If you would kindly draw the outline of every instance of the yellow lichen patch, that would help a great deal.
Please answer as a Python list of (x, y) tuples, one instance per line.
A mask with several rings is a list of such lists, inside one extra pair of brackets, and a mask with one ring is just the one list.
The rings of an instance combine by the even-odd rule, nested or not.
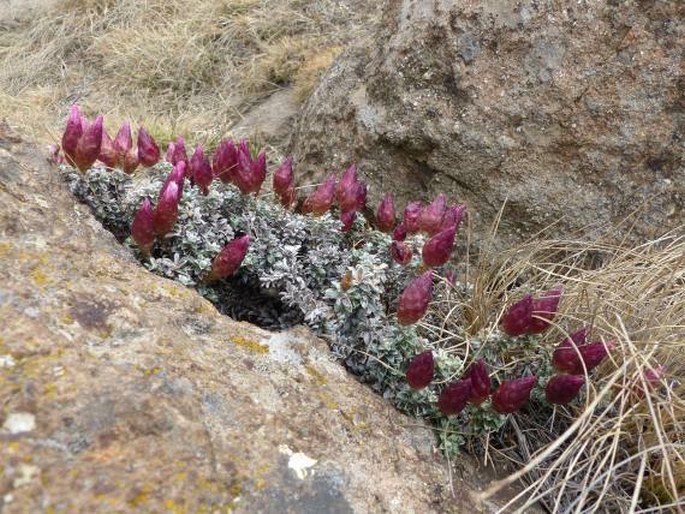
[(47, 275), (39, 268), (35, 268), (31, 273), (31, 277), (33, 281), (37, 286), (42, 287), (52, 282), (52, 279)]
[(137, 507), (147, 503), (151, 488), (149, 485), (144, 485), (143, 487), (135, 491), (134, 496), (126, 502), (132, 507)]
[(235, 336), (230, 338), (230, 342), (242, 347), (246, 348), (257, 353), (265, 354), (269, 352), (269, 347), (255, 340), (250, 339), (240, 336)]
[(0, 254), (4, 254), (8, 253), (12, 250), (12, 246), (10, 243), (2, 242), (4, 243), (0, 243)]
[(171, 499), (167, 499), (164, 503), (165, 508), (172, 514), (184, 514), (188, 511), (184, 506), (178, 505), (175, 501)]
[(326, 408), (330, 410), (337, 410), (339, 406), (337, 402), (327, 393), (323, 391), (321, 391), (320, 397), (319, 397), (321, 401)]
[(318, 385), (323, 385), (327, 384), (327, 378), (315, 368), (311, 365), (307, 364), (309, 365), (305, 365), (305, 369), (309, 375), (313, 378), (314, 382)]

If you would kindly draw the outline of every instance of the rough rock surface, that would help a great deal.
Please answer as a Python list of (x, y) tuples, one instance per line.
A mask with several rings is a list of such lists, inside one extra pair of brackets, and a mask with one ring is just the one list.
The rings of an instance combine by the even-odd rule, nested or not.
[[(682, 1), (536, 2), (387, 0), (383, 24), (373, 40), (361, 43), (337, 60), (305, 106), (290, 144), (306, 181), (356, 161), (372, 186), (375, 201), (385, 189), (394, 190), (405, 200), (444, 191), (469, 204), (480, 231), (487, 230), (506, 198), (508, 202), (500, 228), (503, 239), (518, 239), (517, 233), (532, 234), (554, 222), (550, 235), (567, 235), (589, 225), (618, 224), (635, 213), (614, 232), (621, 239), (630, 229), (635, 240), (656, 235), (685, 222), (685, 81), (683, 53), (685, 46), (685, 5)], [(593, 236), (596, 232), (587, 228), (579, 233)]]
[(387, 512), (471, 512), (476, 508), (468, 492), (488, 482), (468, 458), (461, 459), (454, 478), (455, 498), (449, 492), (447, 466), (435, 449), (432, 433), (415, 420), (404, 417), (350, 376), (332, 358), (325, 343), (299, 328), (278, 335), (220, 316), (212, 305), (187, 288), (148, 273), (94, 219), (85, 206), (76, 204), (55, 170), (48, 166), (39, 152), (0, 123), (0, 415), (0, 511), (4, 514), (31, 512), (287, 512), (308, 513)]

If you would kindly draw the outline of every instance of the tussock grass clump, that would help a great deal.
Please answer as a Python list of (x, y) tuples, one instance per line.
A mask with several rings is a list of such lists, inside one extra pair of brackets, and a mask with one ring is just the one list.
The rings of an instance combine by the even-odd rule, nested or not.
[[(597, 510), (616, 512), (654, 512), (683, 510), (685, 505), (685, 237), (680, 231), (634, 248), (626, 248), (583, 241), (550, 241), (536, 242), (509, 251), (494, 263), (477, 273), (476, 283), (481, 283), (482, 293), (471, 311), (476, 319), (499, 298), (506, 297), (508, 285), (523, 278), (527, 284), (544, 288), (561, 281), (565, 284), (564, 302), (556, 324), (568, 332), (590, 320), (594, 332), (617, 345), (594, 375), (582, 404), (555, 408), (552, 415), (543, 410), (532, 409), (519, 411), (496, 441), (488, 441), (478, 450), (484, 453), (486, 461), (509, 461), (522, 469), (480, 495), (485, 499), (507, 484), (521, 478), (529, 485), (505, 508), (510, 508), (518, 500), (517, 509), (522, 511), (539, 501), (554, 512), (583, 512)], [(647, 381), (644, 371), (665, 366), (663, 377), (651, 386)]]

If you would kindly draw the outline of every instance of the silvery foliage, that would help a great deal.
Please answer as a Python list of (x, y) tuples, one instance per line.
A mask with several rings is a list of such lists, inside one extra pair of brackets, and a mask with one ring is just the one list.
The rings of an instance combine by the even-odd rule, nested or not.
[[(131, 221), (146, 196), (155, 204), (161, 187), (172, 166), (161, 163), (153, 168), (128, 176), (117, 170), (93, 168), (84, 175), (64, 165), (62, 171), (73, 192), (92, 208), (97, 218), (135, 251), (149, 270), (197, 289), (224, 313), (277, 330), (303, 321), (329, 342), (334, 353), (345, 362), (348, 368), (405, 412), (431, 420), (446, 431), (440, 435), (443, 447), (449, 450), (462, 444), (463, 436), (448, 433), (445, 419), (436, 409), (438, 385), (416, 392), (407, 385), (404, 374), (407, 361), (423, 350), (433, 347), (436, 361), (436, 380), (442, 383), (462, 376), (466, 364), (453, 352), (435, 347), (462, 344), (469, 337), (464, 331), (445, 336), (439, 327), (445, 323), (439, 308), (430, 311), (425, 324), (404, 327), (397, 324), (395, 317), (397, 300), (407, 283), (420, 272), (422, 236), (410, 236), (408, 243), (416, 250), (410, 265), (400, 266), (391, 259), (389, 252), (390, 236), (369, 228), (363, 216), (358, 214), (351, 231), (341, 233), (341, 222), (331, 214), (315, 217), (291, 213), (271, 200), (242, 195), (235, 187), (215, 181), (206, 197), (186, 180), (174, 231), (158, 242), (149, 260), (144, 260), (129, 235)], [(201, 283), (215, 256), (228, 241), (244, 233), (251, 235), (249, 251), (236, 277), (211, 285)], [(435, 284), (434, 303), (456, 304), (449, 294), (468, 298), (471, 293), (469, 286), (457, 283), (450, 287), (444, 280)], [(475, 432), (501, 427), (502, 417), (488, 410), (470, 408), (468, 415), (478, 421), (472, 428)], [(474, 349), (480, 342), (473, 340)]]

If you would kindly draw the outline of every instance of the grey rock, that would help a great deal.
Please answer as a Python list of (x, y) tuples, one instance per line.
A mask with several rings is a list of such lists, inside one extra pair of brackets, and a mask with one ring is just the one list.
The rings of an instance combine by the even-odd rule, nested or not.
[(677, 0), (654, 2), (425, 2), (410, 0), (387, 0), (383, 22), (375, 37), (361, 42), (337, 60), (304, 106), (290, 143), (304, 183), (357, 161), (362, 175), (372, 184), (371, 199), (376, 203), (384, 191), (393, 190), (402, 200), (431, 199), (438, 191), (449, 193), (453, 201), (468, 203), (477, 235), (484, 236), (506, 200), (498, 241), (507, 244), (533, 234), (550, 225), (550, 237), (595, 237), (608, 231), (613, 238), (638, 241), (657, 236), (685, 223), (684, 94), (685, 3)]

